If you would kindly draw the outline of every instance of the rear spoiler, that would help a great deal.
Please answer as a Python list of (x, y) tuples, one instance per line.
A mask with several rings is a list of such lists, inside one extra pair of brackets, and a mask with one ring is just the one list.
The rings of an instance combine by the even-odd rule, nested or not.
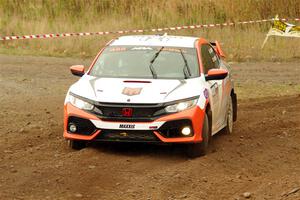
[(210, 43), (214, 48), (216, 52), (217, 52), (219, 56), (225, 58), (225, 55), (221, 48), (221, 47), (218, 41), (213, 41), (215, 42), (210, 42)]

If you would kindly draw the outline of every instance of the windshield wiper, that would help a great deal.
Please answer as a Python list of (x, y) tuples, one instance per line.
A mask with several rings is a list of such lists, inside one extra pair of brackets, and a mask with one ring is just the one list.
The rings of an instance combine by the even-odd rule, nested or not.
[(149, 67), (151, 72), (154, 79), (157, 79), (157, 74), (153, 66), (153, 64), (158, 56), (159, 56), (160, 52), (162, 51), (164, 47), (161, 47), (159, 50), (159, 52), (158, 50), (150, 61), (150, 63)]
[(184, 69), (183, 67), (183, 72), (186, 80), (189, 76), (190, 78), (192, 74), (191, 75), (191, 71), (185, 56), (184, 55), (181, 49), (179, 49), (185, 64)]

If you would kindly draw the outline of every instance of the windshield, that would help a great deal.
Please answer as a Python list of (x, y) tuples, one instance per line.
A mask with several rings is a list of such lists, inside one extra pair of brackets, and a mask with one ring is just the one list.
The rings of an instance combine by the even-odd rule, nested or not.
[[(141, 78), (176, 79), (193, 78), (199, 76), (199, 70), (196, 52), (195, 48), (168, 47), (132, 46), (111, 46), (106, 48), (98, 58), (90, 72), (90, 75), (99, 77), (134, 78)], [(190, 71), (188, 78), (185, 71), (187, 66)]]

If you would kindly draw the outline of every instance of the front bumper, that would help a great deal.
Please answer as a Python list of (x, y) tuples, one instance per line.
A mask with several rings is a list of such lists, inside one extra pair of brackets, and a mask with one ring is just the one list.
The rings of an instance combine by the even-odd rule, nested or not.
[[(75, 107), (68, 102), (64, 107), (64, 131), (63, 136), (68, 139), (76, 140), (99, 141), (118, 141), (141, 142), (161, 142), (165, 143), (198, 142), (202, 141), (201, 133), (205, 111), (196, 106), (187, 110), (177, 113), (165, 115), (149, 122), (138, 122), (110, 121), (102, 120), (95, 115)], [(192, 133), (190, 136), (184, 136), (180, 134), (178, 130), (185, 126), (191, 127)], [(77, 132), (73, 133), (69, 130), (69, 123), (79, 124), (79, 128)]]

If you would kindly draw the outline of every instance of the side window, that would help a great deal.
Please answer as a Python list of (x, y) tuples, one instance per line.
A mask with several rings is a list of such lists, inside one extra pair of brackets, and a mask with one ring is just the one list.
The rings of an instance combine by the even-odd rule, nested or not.
[(201, 55), (202, 61), (204, 72), (204, 74), (208, 74), (206, 73), (211, 69), (215, 68), (219, 68), (219, 59), (214, 50), (211, 46), (207, 44), (203, 44), (201, 47)]

